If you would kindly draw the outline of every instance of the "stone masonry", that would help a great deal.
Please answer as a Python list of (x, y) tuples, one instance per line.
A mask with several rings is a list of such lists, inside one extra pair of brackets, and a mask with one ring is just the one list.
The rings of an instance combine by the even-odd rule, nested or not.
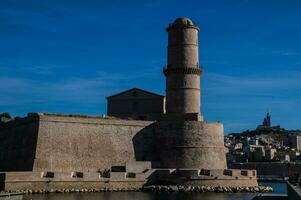
[(200, 110), (200, 76), (202, 72), (199, 66), (198, 51), (198, 33), (200, 29), (188, 18), (179, 18), (167, 27), (168, 37), (168, 59), (167, 68), (163, 69), (166, 77), (166, 114), (161, 121), (156, 123), (156, 139), (157, 149), (159, 149), (160, 161), (162, 167), (171, 168), (184, 168), (227, 169), (224, 142), (223, 125), (219, 123), (210, 123), (204, 122)]
[(76, 115), (61, 115), (41, 113), (36, 113), (0, 126), (0, 171), (56, 171), (60, 172), (67, 171), (93, 171), (109, 169), (113, 166), (123, 165), (128, 161), (135, 160), (135, 149), (137, 153), (141, 147), (138, 141), (136, 146), (133, 145), (133, 139), (137, 133), (152, 123), (151, 122), (130, 120), (110, 119), (99, 117)]
[(171, 25), (167, 27), (166, 31), (168, 32), (168, 59), (167, 68), (163, 70), (166, 77), (166, 114), (173, 113), (179, 114), (192, 113), (200, 113), (200, 80), (201, 70), (199, 66), (198, 53), (198, 33), (199, 29), (189, 18), (177, 18)]

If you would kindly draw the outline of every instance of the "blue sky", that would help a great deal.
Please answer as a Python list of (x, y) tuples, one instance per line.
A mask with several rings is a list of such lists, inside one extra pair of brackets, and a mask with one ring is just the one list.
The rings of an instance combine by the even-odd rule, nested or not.
[(215, 0), (177, 1), (163, 0), (140, 1), (112, 0), (108, 1), (98, 0), (73, 1), (61, 0), (0, 0), (0, 112), (9, 112), (14, 116), (23, 116), (30, 112), (75, 113), (98, 115), (106, 112), (106, 102), (105, 97), (132, 87), (137, 87), (163, 94), (165, 93), (165, 80), (161, 70), (166, 64), (167, 35), (165, 31), (166, 26), (179, 16), (188, 16), (202, 28), (199, 36), (200, 62), (205, 71), (202, 78), (202, 111), (207, 121), (220, 121), (224, 123), (226, 133), (255, 128), (262, 120), (267, 110), (271, 111), (273, 124), (278, 124), (289, 129), (301, 128), (301, 79), (301, 11), (301, 0)]

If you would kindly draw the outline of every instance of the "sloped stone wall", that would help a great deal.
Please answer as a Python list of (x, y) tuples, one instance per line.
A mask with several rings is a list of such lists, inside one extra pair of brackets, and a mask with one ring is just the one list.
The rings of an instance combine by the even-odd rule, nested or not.
[[(74, 115), (35, 114), (29, 116), (0, 126), (0, 171), (55, 171), (59, 172), (70, 171), (93, 171), (109, 169), (113, 166), (125, 165), (126, 161), (135, 160), (135, 157), (145, 158), (144, 153), (148, 152), (146, 143), (151, 143), (151, 141), (147, 142), (143, 140), (152, 140), (147, 128), (152, 122), (148, 121), (123, 120), (117, 119), (109, 119), (98, 117)], [(135, 137), (138, 133), (139, 137)]]
[(94, 171), (108, 169), (112, 166), (125, 165), (126, 162), (135, 159), (135, 153), (133, 143), (133, 137), (140, 131), (150, 124), (151, 122), (142, 121), (102, 119), (90, 117), (72, 117), (60, 116), (42, 115), (40, 118), (40, 122), (36, 157), (33, 170), (38, 171), (48, 170), (53, 171)]

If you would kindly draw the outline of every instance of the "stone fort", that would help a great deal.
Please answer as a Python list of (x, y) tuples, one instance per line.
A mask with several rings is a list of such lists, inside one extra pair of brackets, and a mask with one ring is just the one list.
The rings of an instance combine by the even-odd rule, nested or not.
[[(198, 42), (199, 27), (187, 18), (178, 18), (166, 28), (168, 35), (168, 53), (167, 66), (163, 70), (166, 80), (166, 97), (141, 90), (135, 88), (126, 92), (108, 97), (108, 114), (116, 117), (103, 117), (67, 114), (29, 113), (26, 117), (0, 123), (0, 171), (4, 172), (2, 178), (5, 189), (32, 187), (34, 181), (39, 182), (35, 187), (49, 187), (49, 181), (54, 183), (63, 181), (75, 183), (85, 180), (85, 185), (91, 182), (99, 181), (103, 183), (112, 183), (116, 181), (128, 185), (135, 183), (145, 184), (152, 176), (154, 180), (163, 180), (175, 183), (184, 183), (204, 185), (222, 185), (257, 186), (256, 171), (252, 170), (227, 170), (224, 142), (223, 124), (205, 122), (200, 111), (201, 104), (200, 99), (200, 78), (203, 73), (199, 63)], [(138, 95), (144, 95), (143, 102), (133, 103), (128, 101), (127, 94)], [(53, 183), (52, 187), (62, 187)], [(134, 115), (135, 119), (120, 119), (129, 118)], [(110, 173), (104, 175), (103, 171)]]

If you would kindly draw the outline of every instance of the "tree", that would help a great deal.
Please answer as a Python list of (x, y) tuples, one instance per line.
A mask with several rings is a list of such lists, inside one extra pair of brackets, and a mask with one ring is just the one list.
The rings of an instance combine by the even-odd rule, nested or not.
[(5, 113), (0, 114), (0, 118), (4, 117), (7, 118), (12, 119), (11, 115), (7, 112), (3, 112)]

